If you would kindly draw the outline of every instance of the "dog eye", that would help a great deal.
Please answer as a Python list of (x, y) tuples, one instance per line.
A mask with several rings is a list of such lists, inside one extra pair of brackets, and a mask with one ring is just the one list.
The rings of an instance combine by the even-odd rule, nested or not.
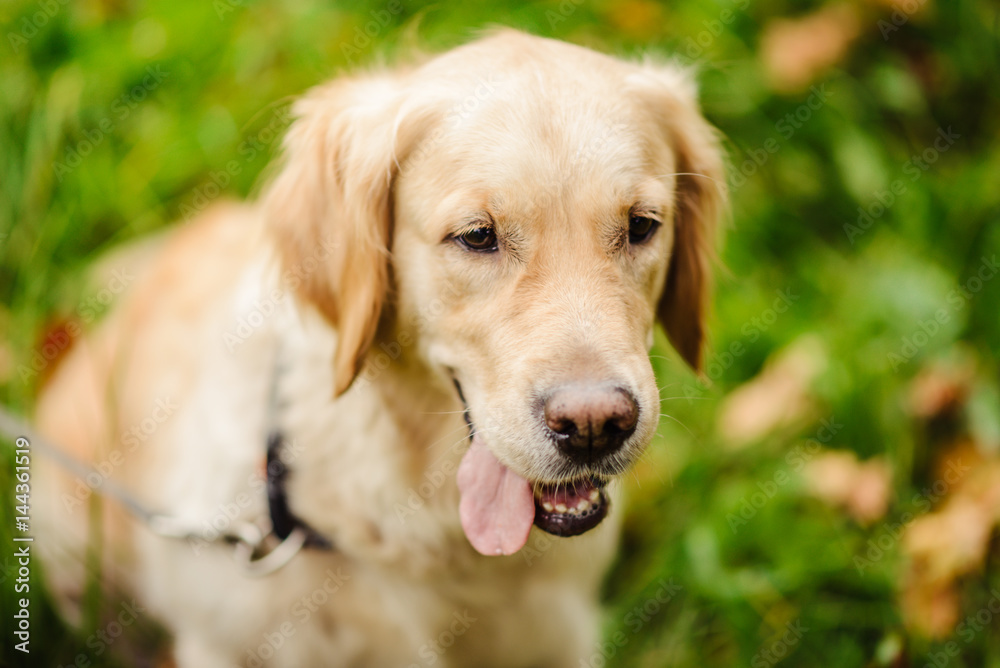
[(629, 219), (629, 230), (628, 235), (630, 244), (643, 244), (651, 238), (660, 224), (655, 218), (635, 213), (631, 213)]
[(481, 226), (469, 230), (461, 234), (456, 237), (460, 243), (470, 250), (481, 252), (492, 252), (498, 250), (498, 242), (496, 232), (492, 227), (486, 226)]

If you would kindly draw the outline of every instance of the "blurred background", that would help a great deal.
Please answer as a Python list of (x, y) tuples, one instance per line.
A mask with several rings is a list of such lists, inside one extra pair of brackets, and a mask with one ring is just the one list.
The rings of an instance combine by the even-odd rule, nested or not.
[[(684, 0), (558, 0), (423, 4), (412, 0), (341, 3), (295, 0), (5, 0), (0, 12), (0, 402), (30, 415), (34, 393), (62, 347), (68, 323), (95, 323), (128, 279), (90, 274), (96, 257), (119, 244), (191, 217), (219, 198), (252, 196), (280, 143), (292, 97), (346, 69), (391, 60), (417, 47), (434, 52), (468, 41), (482, 28), (501, 23), (631, 58), (649, 52), (673, 56), (697, 69), (705, 114), (726, 136), (733, 204), (724, 236), (707, 368), (701, 380), (688, 373), (662, 338), (655, 354), (664, 400), (660, 435), (630, 483), (631, 504), (621, 555), (605, 586), (605, 637), (588, 666), (1000, 666), (1000, 376), (1000, 140), (1000, 7), (986, 0)], [(62, 666), (91, 640), (99, 614), (86, 615), (83, 629), (69, 630), (36, 593), (32, 665)], [(123, 645), (88, 656), (93, 665), (162, 665)], [(11, 611), (16, 562), (6, 548), (0, 559), (0, 598)], [(12, 451), (4, 446), (0, 489), (11, 490)], [(11, 510), (5, 494), (0, 540), (10, 546)], [(33, 592), (45, 587), (38, 560), (34, 561)], [(4, 632), (4, 658), (14, 663), (9, 632)]]

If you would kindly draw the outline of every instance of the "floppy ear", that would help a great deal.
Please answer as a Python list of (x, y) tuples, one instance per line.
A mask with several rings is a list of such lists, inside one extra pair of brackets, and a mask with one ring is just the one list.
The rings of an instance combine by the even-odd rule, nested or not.
[(334, 361), (335, 397), (343, 393), (353, 381), (375, 336), (389, 281), (389, 249), (392, 230), (390, 192), (396, 168), (396, 119), (401, 86), (389, 73), (339, 79), (311, 91), (293, 107), (295, 119), (284, 141), (284, 166), (265, 193), (263, 203), (268, 226), (285, 276), (295, 277), (297, 293), (305, 301), (312, 304), (338, 332)]
[(722, 151), (717, 132), (702, 116), (698, 108), (695, 84), (688, 73), (678, 67), (646, 64), (641, 72), (648, 91), (651, 86), (656, 115), (675, 157), (676, 187), (674, 217), (674, 243), (665, 285), (658, 307), (658, 317), (673, 346), (694, 370), (701, 371), (706, 318), (710, 293), (710, 264), (716, 227), (727, 201)]

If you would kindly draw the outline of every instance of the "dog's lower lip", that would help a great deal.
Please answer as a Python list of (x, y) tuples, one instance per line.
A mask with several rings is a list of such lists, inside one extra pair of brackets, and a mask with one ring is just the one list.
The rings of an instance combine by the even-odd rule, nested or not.
[(607, 516), (609, 501), (604, 489), (604, 482), (594, 478), (588, 478), (555, 485), (539, 485), (535, 494), (535, 525), (550, 534), (562, 537), (576, 536), (593, 529)]
[[(586, 533), (602, 522), (608, 513), (609, 501), (604, 489), (606, 482), (596, 476), (590, 476), (573, 481), (555, 484), (538, 484), (535, 489), (535, 504), (534, 525), (550, 534), (560, 537), (569, 537)], [(452, 372), (452, 380), (464, 409), (463, 415), (472, 438), (475, 430), (470, 417), (469, 408), (464, 396), (460, 382)]]

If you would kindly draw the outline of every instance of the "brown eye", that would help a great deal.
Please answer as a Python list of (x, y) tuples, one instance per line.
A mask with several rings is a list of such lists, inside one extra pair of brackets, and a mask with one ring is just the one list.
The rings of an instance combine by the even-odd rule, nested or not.
[(470, 250), (481, 252), (492, 252), (498, 250), (498, 243), (495, 231), (491, 226), (481, 226), (469, 230), (456, 237), (460, 243)]
[(654, 218), (640, 214), (632, 213), (629, 218), (629, 243), (634, 245), (638, 244), (642, 244), (649, 240), (659, 226), (659, 222)]

